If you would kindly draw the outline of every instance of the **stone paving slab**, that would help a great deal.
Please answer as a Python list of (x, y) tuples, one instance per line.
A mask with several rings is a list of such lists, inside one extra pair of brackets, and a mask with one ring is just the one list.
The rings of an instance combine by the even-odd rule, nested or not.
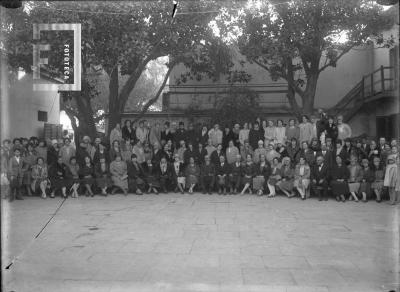
[[(2, 202), (2, 214), (3, 230), (9, 231), (3, 239), (2, 267), (4, 291), (28, 292), (35, 291), (69, 291), (102, 292), (131, 291), (138, 292), (155, 291), (262, 292), (303, 292), (388, 291), (399, 287), (398, 243), (399, 208), (373, 202), (361, 205), (353, 202), (344, 204), (333, 201), (322, 202), (312, 199), (304, 201), (279, 197), (272, 199), (254, 196), (210, 196), (197, 193), (193, 195), (168, 194), (164, 195), (120, 196), (68, 199), (64, 202), (61, 198), (42, 200), (34, 197), (12, 203)], [(12, 263), (8, 270), (4, 268)]]

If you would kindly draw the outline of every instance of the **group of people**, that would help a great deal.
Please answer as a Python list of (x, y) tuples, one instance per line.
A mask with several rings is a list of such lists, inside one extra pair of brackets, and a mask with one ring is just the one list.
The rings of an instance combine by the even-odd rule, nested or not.
[(138, 194), (168, 192), (172, 191), (192, 194), (197, 190), (209, 195), (217, 191), (220, 195), (248, 193), (273, 197), (280, 193), (290, 198), (297, 196), (303, 200), (315, 195), (321, 202), (331, 196), (338, 201), (352, 200), (365, 202), (373, 197), (378, 203), (388, 194), (390, 204), (396, 204), (400, 191), (400, 158), (398, 154), (398, 143), (396, 139), (389, 141), (382, 137), (377, 140), (353, 139), (350, 126), (344, 123), (341, 116), (335, 118), (327, 115), (321, 110), (318, 117), (303, 116), (299, 124), (292, 118), (288, 122), (256, 119), (253, 123), (226, 125), (222, 131), (217, 123), (210, 128), (205, 125), (195, 127), (191, 122), (186, 129), (185, 123), (156, 123), (151, 127), (141, 120), (136, 128), (128, 119), (122, 127), (118, 124), (111, 130), (109, 142), (96, 137), (93, 142), (89, 136), (84, 136), (76, 148), (69, 137), (48, 143), (35, 137), (10, 140), (4, 140), (1, 149), (1, 177), (2, 193), (8, 194), (10, 200), (23, 199), (22, 193), (28, 196), (39, 194), (42, 198), (60, 196), (76, 198), (80, 195), (93, 196), (98, 193), (106, 196), (117, 192)]

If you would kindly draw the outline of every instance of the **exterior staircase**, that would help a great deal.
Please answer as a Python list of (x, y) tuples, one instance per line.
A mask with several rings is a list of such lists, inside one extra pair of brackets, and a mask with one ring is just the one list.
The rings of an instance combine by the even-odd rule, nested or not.
[(332, 116), (342, 115), (345, 122), (347, 122), (352, 119), (357, 112), (366, 104), (384, 97), (390, 97), (394, 96), (395, 80), (393, 77), (393, 67), (388, 67), (382, 66), (368, 75), (364, 75), (362, 79), (334, 106), (328, 111)]

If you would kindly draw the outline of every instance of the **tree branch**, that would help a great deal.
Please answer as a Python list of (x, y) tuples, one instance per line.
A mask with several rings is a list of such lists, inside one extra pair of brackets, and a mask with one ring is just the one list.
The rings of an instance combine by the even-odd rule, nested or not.
[(150, 107), (152, 105), (158, 100), (165, 86), (169, 76), (174, 67), (174, 64), (170, 64), (167, 72), (164, 78), (163, 82), (155, 96), (147, 102), (141, 111), (139, 115), (132, 123), (133, 124), (140, 120)]
[[(304, 94), (304, 91), (297, 86), (294, 82), (294, 80), (290, 80), (292, 79), (287, 77), (289, 76), (279, 73), (276, 72), (277, 75), (281, 78), (285, 79), (288, 83), (289, 86), (297, 93), (301, 96), (305, 95)], [(255, 59), (253, 59), (254, 62), (262, 68), (271, 73), (271, 70), (266, 66), (261, 63)]]
[(333, 63), (337, 63), (340, 58), (347, 53), (354, 47), (356, 46), (356, 44), (352, 44), (354, 45), (349, 46), (342, 51), (335, 59), (330, 61), (326, 64), (320, 68), (318, 72), (320, 73), (327, 68), (327, 67), (332, 66)]

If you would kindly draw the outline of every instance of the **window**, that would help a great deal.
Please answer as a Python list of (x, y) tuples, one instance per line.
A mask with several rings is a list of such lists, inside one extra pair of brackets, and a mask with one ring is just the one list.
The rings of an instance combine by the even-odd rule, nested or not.
[(47, 112), (45, 111), (38, 111), (38, 121), (43, 122), (47, 122), (48, 120)]

